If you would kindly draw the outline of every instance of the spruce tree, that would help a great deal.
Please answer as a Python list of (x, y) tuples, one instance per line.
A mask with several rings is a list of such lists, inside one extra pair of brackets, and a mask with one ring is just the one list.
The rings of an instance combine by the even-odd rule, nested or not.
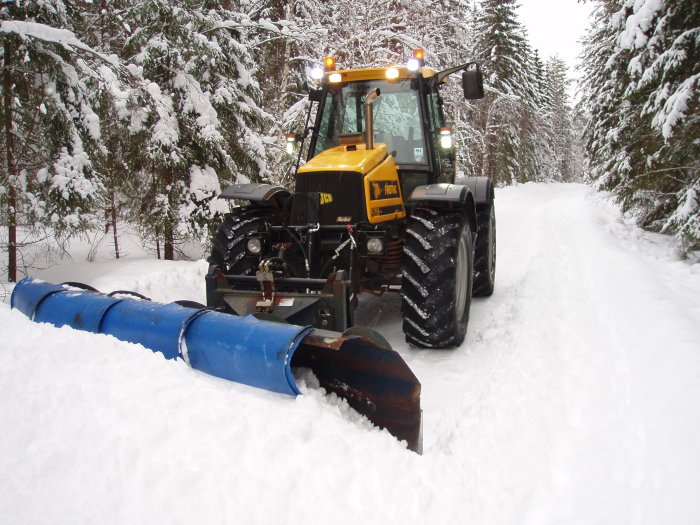
[(4, 2), (0, 15), (0, 44), (3, 48), (0, 113), (2, 118), (3, 147), (1, 152), (2, 174), (0, 180), (0, 217), (8, 232), (8, 279), (13, 281), (17, 279), (19, 250), (18, 227), (27, 232), (40, 228), (51, 228), (50, 237), (60, 240), (98, 224), (104, 187), (95, 163), (105, 150), (100, 124), (92, 96), (102, 78), (101, 66), (113, 66), (112, 60), (100, 55), (77, 37), (74, 30), (82, 25), (82, 11), (73, 5), (57, 0)]
[(700, 67), (698, 63), (698, 35), (700, 31), (700, 14), (692, 1), (609, 1), (599, 2), (595, 14), (594, 25), (589, 35), (584, 58), (584, 101), (591, 109), (591, 122), (586, 131), (588, 156), (591, 175), (603, 188), (612, 192), (625, 209), (633, 212), (642, 227), (676, 234), (684, 251), (698, 249), (700, 236), (700, 203), (698, 199), (700, 122), (697, 116), (700, 105)]
[(475, 25), (477, 58), (482, 64), (486, 89), (486, 97), (476, 123), (482, 131), (485, 150), (481, 172), (498, 183), (514, 183), (529, 180), (537, 171), (532, 154), (534, 126), (532, 120), (532, 113), (536, 107), (534, 95), (537, 91), (533, 85), (533, 65), (529, 44), (516, 14), (517, 0), (482, 0), (476, 12)]
[(620, 37), (621, 46), (633, 54), (628, 70), (632, 81), (625, 94), (638, 105), (646, 134), (636, 143), (640, 165), (633, 181), (629, 185), (634, 193), (629, 202), (631, 206), (641, 205), (643, 212), (639, 219), (642, 225), (653, 229), (676, 234), (685, 250), (700, 249), (700, 139), (700, 18), (700, 11), (696, 3), (688, 0), (632, 3), (628, 0), (625, 5), (627, 13), (633, 13), (626, 19), (626, 26)]
[(568, 89), (569, 83), (566, 63), (556, 55), (547, 60), (545, 71), (545, 88), (547, 95), (545, 104), (548, 136), (548, 141), (552, 146), (552, 152), (553, 156), (551, 170), (556, 179), (571, 182), (574, 178), (572, 150), (574, 138), (572, 127), (572, 111), (569, 104)]
[(151, 109), (146, 125), (143, 169), (135, 179), (132, 196), (135, 204), (133, 218), (148, 237), (164, 240), (164, 258), (173, 259), (177, 241), (191, 238), (209, 239), (211, 222), (228, 206), (215, 198), (221, 190), (220, 180), (229, 181), (261, 180), (269, 177), (264, 129), (271, 119), (259, 106), (260, 90), (254, 76), (255, 67), (246, 36), (249, 16), (229, 9), (228, 2), (182, 2), (175, 6), (164, 0), (125, 1), (120, 14), (131, 31), (125, 40), (122, 59), (136, 67), (135, 71), (142, 79), (149, 96)]
[(291, 186), (292, 172), (297, 160), (296, 152), (291, 155), (286, 151), (286, 134), (303, 132), (308, 106), (308, 88), (313, 84), (310, 71), (321, 64), (328, 34), (330, 29), (321, 26), (321, 20), (327, 7), (322, 0), (277, 0), (268, 3), (266, 8), (249, 16), (259, 26), (252, 31), (251, 42), (255, 45), (257, 57), (261, 57), (257, 64), (256, 77), (262, 90), (264, 107), (273, 117), (272, 126), (267, 130), (266, 140), (272, 181), (285, 186)]

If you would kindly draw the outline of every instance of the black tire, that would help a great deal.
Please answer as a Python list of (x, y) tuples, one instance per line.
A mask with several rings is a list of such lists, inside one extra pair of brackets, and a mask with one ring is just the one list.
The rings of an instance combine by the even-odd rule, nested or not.
[(269, 230), (268, 225), (271, 215), (270, 210), (252, 206), (243, 208), (236, 208), (230, 213), (226, 214), (212, 242), (212, 250), (209, 260), (209, 264), (218, 266), (224, 274), (239, 275), (252, 275), (258, 268), (259, 258), (248, 254), (246, 250), (246, 234)]
[(494, 290), (496, 266), (496, 227), (495, 206), (492, 200), (491, 202), (477, 207), (477, 237), (475, 245), (473, 291), (473, 297), (479, 297), (491, 296)]
[(407, 220), (402, 273), (402, 305), (403, 329), (407, 342), (415, 346), (433, 348), (453, 347), (462, 343), (466, 334), (472, 291), (473, 265), (472, 238), (469, 222), (461, 213), (443, 213), (428, 209), (416, 209), (411, 217)]

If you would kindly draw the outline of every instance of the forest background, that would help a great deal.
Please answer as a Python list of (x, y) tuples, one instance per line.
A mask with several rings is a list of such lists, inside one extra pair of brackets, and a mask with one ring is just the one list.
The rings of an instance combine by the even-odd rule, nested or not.
[(404, 64), (414, 48), (425, 48), (427, 65), (438, 70), (476, 59), (484, 73), (486, 97), (478, 102), (464, 101), (456, 84), (443, 90), (457, 151), (459, 176), (489, 176), (499, 185), (551, 181), (587, 181), (610, 193), (644, 228), (674, 235), (683, 255), (700, 249), (700, 12), (694, 0), (593, 0), (592, 24), (585, 38), (577, 104), (571, 102), (570, 73), (560, 57), (539, 57), (517, 17), (517, 0), (437, 0), (423, 4), (401, 0), (182, 0), (176, 3), (163, 0), (0, 0), (0, 45), (2, 49), (0, 87), (0, 239), (3, 271), (11, 282), (31, 268), (28, 246), (38, 242), (59, 254), (71, 237), (99, 232), (112, 234), (115, 257), (119, 258), (119, 224), (133, 225), (159, 258), (176, 259), (180, 244), (194, 239), (205, 244), (228, 204), (216, 198), (222, 188), (236, 181), (267, 181), (289, 186), (296, 158), (285, 153), (285, 133), (303, 132), (311, 70), (330, 54), (342, 68)]

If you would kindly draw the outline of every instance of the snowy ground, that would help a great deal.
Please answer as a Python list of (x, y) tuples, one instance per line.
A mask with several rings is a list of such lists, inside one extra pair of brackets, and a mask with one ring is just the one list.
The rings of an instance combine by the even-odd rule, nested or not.
[[(2, 523), (328, 523), (619, 524), (700, 523), (700, 264), (678, 261), (667, 238), (642, 233), (622, 220), (614, 208), (581, 185), (527, 185), (497, 191), (498, 267), (495, 296), (474, 301), (467, 341), (451, 351), (410, 350), (402, 339), (397, 296), (362, 301), (360, 320), (385, 334), (423, 383), (424, 453), (421, 457), (313, 390), (295, 399), (219, 380), (135, 346), (102, 336), (36, 324), (0, 303), (0, 514)], [(124, 260), (83, 263), (78, 248), (73, 262), (36, 273), (47, 281), (80, 280), (105, 290), (130, 288), (162, 301), (185, 298), (203, 301), (204, 262), (159, 262), (140, 258), (135, 250)]]

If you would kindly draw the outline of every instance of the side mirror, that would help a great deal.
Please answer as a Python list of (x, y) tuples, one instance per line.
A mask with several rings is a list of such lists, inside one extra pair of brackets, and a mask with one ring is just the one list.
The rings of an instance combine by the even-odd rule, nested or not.
[(310, 101), (313, 102), (320, 102), (322, 99), (323, 90), (321, 89), (313, 89), (309, 91), (309, 95), (308, 96)]
[(483, 78), (479, 67), (477, 65), (475, 69), (464, 71), (462, 74), (462, 82), (464, 95), (465, 99), (470, 100), (482, 99), (484, 97)]

